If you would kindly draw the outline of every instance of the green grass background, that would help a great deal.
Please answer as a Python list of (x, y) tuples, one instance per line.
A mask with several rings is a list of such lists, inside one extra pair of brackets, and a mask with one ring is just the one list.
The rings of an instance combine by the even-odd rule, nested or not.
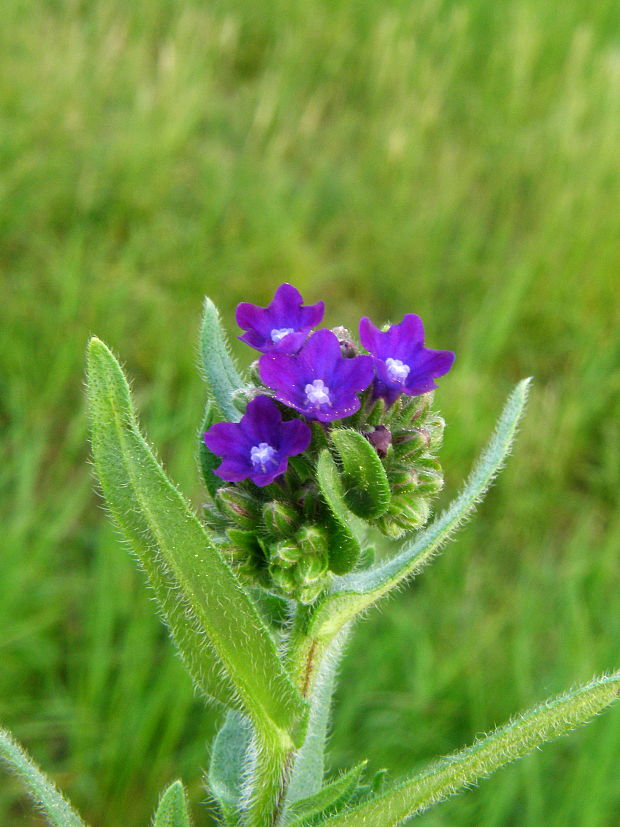
[[(436, 396), (448, 424), (442, 457), (448, 479), (442, 502), (455, 495), (514, 381), (534, 374), (534, 392), (514, 456), (474, 521), (413, 586), (367, 617), (342, 668), (330, 757), (334, 770), (369, 755), (372, 768), (389, 767), (395, 776), (466, 743), (516, 712), (592, 675), (620, 666), (620, 404), (620, 17), (616, 0), (382, 0), (212, 0), (83, 0), (4, 0), (0, 14), (0, 402), (1, 453), (0, 715), (94, 825), (147, 825), (161, 787), (180, 775), (188, 784), (198, 824), (209, 823), (200, 781), (218, 715), (199, 704), (155, 614), (149, 593), (93, 493), (84, 411), (83, 354), (88, 334), (98, 334), (122, 357), (134, 384), (144, 426), (175, 478), (197, 505), (202, 497), (192, 451), (205, 395), (197, 368), (197, 334), (202, 294), (214, 297), (234, 335), (234, 306), (240, 299), (264, 303), (284, 279), (297, 285), (309, 301), (327, 300), (327, 323), (354, 326), (362, 313), (379, 323), (414, 311), (424, 318), (429, 346), (456, 350), (457, 362)], [(620, 822), (620, 709), (419, 818), (421, 826), (612, 827)], [(16, 781), (0, 776), (0, 824), (36, 823)], [(252, 356), (237, 343), (244, 364)]]

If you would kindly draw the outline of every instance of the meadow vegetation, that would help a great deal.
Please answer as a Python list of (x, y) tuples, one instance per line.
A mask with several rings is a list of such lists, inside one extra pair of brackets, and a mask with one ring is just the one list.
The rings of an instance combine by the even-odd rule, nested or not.
[[(0, 588), (0, 716), (93, 825), (147, 825), (160, 789), (179, 775), (188, 784), (196, 814), (204, 797), (200, 774), (219, 715), (203, 709), (165, 635), (142, 579), (101, 509), (89, 467), (83, 382), (86, 337), (96, 333), (121, 355), (132, 377), (144, 427), (174, 478), (198, 506), (202, 495), (193, 453), (205, 395), (197, 367), (197, 337), (202, 296), (209, 293), (231, 323), (237, 301), (267, 302), (281, 281), (293, 282), (310, 302), (327, 299), (327, 324), (368, 314), (377, 324), (415, 311), (425, 320), (428, 346), (457, 352), (455, 368), (441, 381), (436, 400), (448, 423), (442, 457), (447, 480), (443, 501), (453, 496), (489, 433), (509, 388), (524, 375), (536, 377), (531, 400), (514, 456), (476, 518), (423, 576), (361, 625), (342, 670), (331, 749), (333, 769), (349, 766), (373, 749), (372, 769), (388, 767), (396, 774), (469, 742), (519, 710), (620, 664), (620, 336), (620, 18), (614, 0), (507, 0), (429, 0), (185, 1), (56, 0), (40, 4), (3, 0), (0, 31), (0, 477), (2, 540)], [(472, 827), (611, 827), (620, 807), (620, 715), (617, 710), (419, 819), (421, 825)], [(22, 824), (34, 818), (17, 781), (1, 775), (0, 824)], [(252, 355), (239, 342), (236, 351), (247, 365)]]

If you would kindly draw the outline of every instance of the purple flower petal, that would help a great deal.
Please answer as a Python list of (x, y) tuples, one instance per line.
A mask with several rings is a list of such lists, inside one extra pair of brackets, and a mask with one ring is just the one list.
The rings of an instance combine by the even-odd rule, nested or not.
[(414, 396), (425, 393), (437, 387), (434, 379), (443, 375), (449, 371), (455, 359), (454, 352), (433, 350), (424, 347), (424, 332), (421, 318), (414, 314), (406, 314), (400, 324), (393, 325), (386, 331), (379, 331), (366, 316), (360, 322), (359, 330), (361, 343), (371, 354), (374, 360), (377, 377), (375, 381), (374, 397), (383, 397), (391, 405), (401, 393)]
[(259, 373), (264, 384), (273, 389), (276, 397), (284, 404), (303, 413), (309, 418), (325, 422), (349, 416), (359, 409), (360, 403), (357, 395), (372, 382), (373, 374), (372, 359), (366, 355), (346, 359), (342, 354), (338, 340), (334, 333), (328, 330), (321, 330), (311, 335), (298, 355), (277, 354), (264, 354), (259, 361)]
[(284, 283), (278, 287), (271, 303), (265, 308), (246, 302), (238, 304), (236, 312), (236, 321), (245, 332), (238, 338), (261, 352), (270, 352), (295, 353), (301, 348), (310, 330), (320, 322), (324, 313), (324, 302), (319, 302), (314, 305), (303, 306), (303, 298), (297, 289), (290, 284)]
[(305, 451), (311, 440), (310, 427), (300, 420), (283, 422), (281, 414), (275, 402), (267, 396), (259, 396), (249, 402), (244, 415), (239, 423), (215, 423), (204, 436), (205, 445), (214, 453), (222, 458), (222, 463), (213, 472), (223, 479), (234, 482), (250, 478), (257, 486), (265, 486), (286, 471), (289, 457)]

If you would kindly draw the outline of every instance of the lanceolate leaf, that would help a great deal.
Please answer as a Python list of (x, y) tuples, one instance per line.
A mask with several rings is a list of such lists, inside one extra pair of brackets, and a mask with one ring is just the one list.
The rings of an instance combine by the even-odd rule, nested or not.
[(229, 711), (222, 726), (213, 743), (208, 778), (209, 790), (218, 803), (227, 822), (236, 823), (236, 816), (239, 814), (243, 771), (251, 736), (249, 721), (237, 711)]
[(190, 818), (184, 789), (181, 781), (177, 780), (168, 787), (162, 796), (159, 803), (153, 824), (153, 827), (190, 827)]
[(44, 775), (38, 767), (9, 733), (5, 729), (0, 729), (0, 761), (4, 761), (11, 771), (20, 777), (37, 806), (43, 811), (49, 823), (55, 827), (84, 827), (84, 823), (68, 802), (64, 799), (51, 780)]
[(326, 815), (347, 804), (357, 787), (368, 761), (363, 761), (324, 786), (318, 793), (298, 801), (291, 807), (290, 816), (295, 818), (289, 823), (298, 827), (303, 825), (316, 823), (321, 815)]
[(120, 366), (102, 342), (92, 339), (89, 349), (88, 385), (94, 460), (103, 492), (114, 517), (146, 571), (176, 641), (195, 680), (209, 694), (230, 705), (235, 704), (237, 698), (261, 731), (269, 731), (271, 738), (288, 742), (295, 734), (305, 712), (305, 703), (294, 688), (280, 663), (274, 642), (250, 598), (220, 553), (210, 542), (200, 522), (178, 491), (169, 481), (138, 430), (128, 387)]
[(343, 574), (351, 570), (358, 561), (360, 554), (360, 545), (355, 534), (356, 528), (358, 535), (364, 533), (360, 521), (350, 512), (344, 501), (341, 478), (335, 463), (328, 449), (322, 449), (317, 465), (317, 479), (320, 487), (321, 493), (333, 516), (333, 524), (330, 531), (332, 541), (329, 551), (329, 567), (335, 574)]
[(352, 511), (358, 516), (367, 519), (374, 519), (385, 513), (390, 503), (390, 488), (385, 470), (375, 449), (360, 432), (349, 429), (336, 429), (331, 434), (331, 438), (342, 463), (344, 480), (345, 500)]
[(425, 530), (413, 539), (405, 543), (401, 552), (391, 560), (366, 571), (352, 573), (336, 579), (330, 592), (316, 610), (310, 629), (310, 634), (318, 638), (328, 638), (356, 615), (374, 603), (389, 591), (420, 571), (439, 550), (468, 516), (488, 489), (510, 451), (525, 404), (530, 380), (526, 379), (519, 383), (508, 399), (493, 436), (467, 481), (462, 492), (444, 512)]
[(204, 308), (200, 338), (203, 374), (207, 383), (209, 393), (225, 421), (238, 421), (241, 417), (241, 412), (233, 405), (232, 398), (234, 393), (242, 388), (244, 384), (231, 356), (226, 336), (222, 326), (218, 310), (209, 298), (205, 297)]
[(322, 823), (331, 827), (393, 827), (490, 774), (499, 768), (524, 755), (548, 741), (559, 736), (588, 721), (620, 696), (620, 672), (610, 676), (596, 679), (574, 691), (548, 701), (526, 713), (460, 752), (444, 758), (421, 773), (388, 788), (384, 793), (345, 812), (326, 819)]

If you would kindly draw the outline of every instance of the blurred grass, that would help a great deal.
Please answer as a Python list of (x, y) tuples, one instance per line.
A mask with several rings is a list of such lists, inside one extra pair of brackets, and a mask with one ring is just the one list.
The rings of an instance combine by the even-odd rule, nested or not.
[[(620, 283), (620, 20), (613, 0), (448, 1), (309, 0), (295, 5), (276, 0), (89, 2), (4, 0), (0, 14), (0, 381), (2, 564), (0, 583), (0, 715), (95, 825), (145, 825), (162, 786), (179, 775), (189, 784), (196, 810), (203, 799), (199, 774), (217, 718), (202, 710), (154, 615), (149, 593), (101, 511), (87, 464), (82, 354), (88, 334), (97, 333), (121, 355), (134, 381), (144, 424), (175, 478), (197, 503), (201, 499), (192, 450), (204, 399), (195, 361), (201, 295), (209, 292), (233, 325), (232, 309), (239, 300), (265, 302), (280, 281), (293, 281), (311, 301), (326, 298), (329, 324), (354, 324), (362, 312), (378, 322), (411, 311), (424, 317), (429, 345), (458, 352), (456, 367), (441, 383), (438, 401), (449, 423), (443, 456), (448, 484), (444, 500), (453, 494), (483, 443), (513, 381), (534, 374), (535, 390), (515, 455), (474, 522), (414, 586), (368, 617), (343, 667), (331, 753), (334, 769), (370, 755), (372, 767), (390, 766), (396, 774), (456, 748), (526, 706), (620, 663), (620, 520), (617, 507), (620, 478)], [(420, 818), (421, 825), (606, 826), (616, 824), (620, 801), (620, 715), (616, 712)], [(0, 787), (0, 824), (30, 823), (33, 818), (17, 784), (3, 775)]]

